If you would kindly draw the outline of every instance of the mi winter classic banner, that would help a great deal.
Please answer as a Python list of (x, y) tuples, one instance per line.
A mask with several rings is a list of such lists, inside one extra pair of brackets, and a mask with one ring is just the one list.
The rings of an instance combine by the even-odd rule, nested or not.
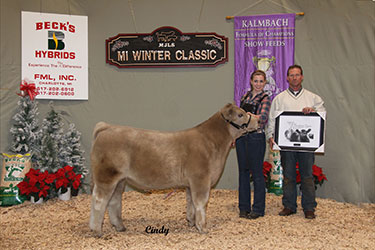
[(26, 81), (35, 83), (39, 94), (35, 97), (39, 99), (88, 100), (88, 37), (87, 16), (80, 16), (26, 12), (22, 12), (22, 79)]
[(264, 89), (272, 99), (278, 94), (287, 88), (288, 84), (286, 80), (287, 68), (294, 63), (294, 49), (295, 27), (295, 14), (275, 14), (273, 15), (239, 16), (234, 18), (235, 57), (235, 74), (234, 79), (235, 83), (234, 90), (234, 99), (237, 105), (239, 105), (241, 96), (249, 90), (250, 86), (250, 74), (257, 69), (262, 70), (266, 73), (268, 83)]

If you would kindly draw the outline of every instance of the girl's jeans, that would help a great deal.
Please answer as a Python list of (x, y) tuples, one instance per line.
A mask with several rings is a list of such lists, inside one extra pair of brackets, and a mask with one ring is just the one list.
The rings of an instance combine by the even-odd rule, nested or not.
[[(245, 211), (249, 212), (252, 211), (257, 214), (264, 215), (265, 205), (265, 182), (263, 174), (263, 164), (266, 144), (265, 139), (265, 133), (254, 133), (246, 134), (236, 140), (236, 148), (239, 171), (239, 207), (240, 211)], [(251, 197), (250, 176), (250, 172), (252, 175), (254, 190), (254, 199), (252, 209), (251, 208)]]

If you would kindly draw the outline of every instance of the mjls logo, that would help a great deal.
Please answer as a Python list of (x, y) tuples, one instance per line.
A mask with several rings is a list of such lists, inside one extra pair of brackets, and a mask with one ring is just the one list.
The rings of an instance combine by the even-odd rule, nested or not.
[(62, 50), (65, 48), (65, 44), (64, 44), (63, 40), (65, 37), (64, 33), (63, 32), (55, 31), (48, 31), (48, 49), (51, 50)]

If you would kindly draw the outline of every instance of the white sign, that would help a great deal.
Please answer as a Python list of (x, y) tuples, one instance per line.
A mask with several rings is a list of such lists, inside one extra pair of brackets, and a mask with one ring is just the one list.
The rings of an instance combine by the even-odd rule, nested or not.
[(40, 99), (82, 100), (88, 100), (88, 27), (87, 16), (80, 16), (26, 12), (22, 12), (22, 79), (35, 84), (39, 93), (35, 98)]

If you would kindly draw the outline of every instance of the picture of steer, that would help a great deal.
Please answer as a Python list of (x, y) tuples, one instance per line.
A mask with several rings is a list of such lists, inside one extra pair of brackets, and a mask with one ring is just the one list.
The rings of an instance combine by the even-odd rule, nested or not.
[(300, 132), (297, 128), (297, 133), (299, 133), (300, 137), (300, 142), (310, 142), (310, 139), (313, 139), (314, 136), (311, 132), (310, 134), (311, 130), (311, 129), (306, 130), (302, 128)]
[(293, 130), (294, 129), (289, 129), (284, 132), (285, 137), (291, 142), (309, 142), (311, 141), (309, 140), (314, 138), (314, 134), (309, 132), (311, 132), (311, 129), (306, 129), (308, 130), (302, 129), (301, 128), (301, 132), (299, 129)]
[(91, 154), (91, 172), (93, 184), (90, 220), (90, 228), (98, 238), (102, 235), (102, 227), (104, 215), (107, 207), (110, 221), (117, 231), (126, 231), (122, 219), (122, 194), (127, 184), (142, 190), (149, 190), (175, 188), (186, 188), (187, 213), (186, 213), (189, 226), (195, 226), (200, 233), (206, 233), (206, 209), (211, 188), (217, 183), (223, 171), (227, 157), (233, 141), (244, 133), (258, 128), (258, 119), (233, 104), (227, 104), (206, 121), (192, 128), (175, 132), (164, 132), (112, 125), (102, 122), (97, 123), (93, 132), (93, 142)]

